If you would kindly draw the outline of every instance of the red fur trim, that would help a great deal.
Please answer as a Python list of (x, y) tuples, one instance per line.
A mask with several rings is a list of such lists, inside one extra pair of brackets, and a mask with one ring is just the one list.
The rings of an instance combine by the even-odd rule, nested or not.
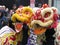
[(9, 38), (14, 41), (16, 40), (16, 37), (14, 35)]
[(4, 43), (4, 45), (8, 42), (8, 37), (7, 37)]
[(53, 20), (56, 21), (58, 20), (58, 14), (54, 14), (53, 16)]
[(36, 12), (34, 18), (33, 16), (34, 19), (32, 20), (39, 20), (44, 21), (44, 19), (42, 17), (41, 13), (41, 9), (38, 9)]
[(51, 28), (56, 28), (58, 24), (58, 22), (56, 20), (51, 26)]

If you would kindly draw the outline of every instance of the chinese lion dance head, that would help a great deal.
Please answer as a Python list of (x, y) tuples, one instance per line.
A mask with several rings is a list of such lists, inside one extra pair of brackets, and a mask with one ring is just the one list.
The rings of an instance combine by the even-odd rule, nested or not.
[[(28, 34), (27, 34), (28, 33), (28, 29), (30, 28), (28, 26), (27, 24), (29, 24), (31, 22), (31, 19), (33, 15), (33, 11), (32, 11), (32, 8), (29, 7), (20, 7), (16, 10), (16, 13), (13, 14), (12, 16), (11, 19), (13, 22), (14, 25), (16, 25), (15, 27), (16, 27), (16, 31), (20, 32), (20, 34), (18, 34), (19, 36), (17, 36), (17, 39), (20, 38), (23, 43), (22, 45), (24, 45), (27, 42), (27, 39), (28, 39)], [(18, 25), (16, 25), (16, 23), (18, 23)], [(22, 38), (20, 38), (21, 36)], [(19, 25), (19, 24), (21, 24)], [(22, 34), (22, 33), (24, 33)], [(15, 23), (15, 24), (14, 23)], [(22, 35), (23, 35), (23, 36)], [(24, 37), (25, 36), (25, 37)], [(24, 41), (25, 41), (25, 42)]]
[(11, 19), (15, 24), (17, 22), (22, 23), (26, 23), (26, 24), (31, 22), (31, 18), (33, 15), (33, 13), (32, 8), (28, 7), (22, 7), (24, 6), (20, 7), (15, 11), (17, 12), (13, 14), (11, 18)]
[(58, 15), (57, 10), (58, 12), (57, 8), (53, 7), (50, 7), (46, 4), (44, 4), (42, 8), (38, 9), (35, 13), (35, 17), (34, 15), (33, 20), (31, 23), (32, 28), (34, 29), (34, 33), (37, 34), (43, 34), (46, 30), (48, 28), (56, 28), (57, 24)]
[(32, 8), (28, 7), (21, 7), (17, 9), (15, 14), (13, 14), (11, 20), (14, 22), (16, 22), (16, 18), (18, 21), (24, 22), (27, 22), (28, 23), (31, 18), (33, 14)]

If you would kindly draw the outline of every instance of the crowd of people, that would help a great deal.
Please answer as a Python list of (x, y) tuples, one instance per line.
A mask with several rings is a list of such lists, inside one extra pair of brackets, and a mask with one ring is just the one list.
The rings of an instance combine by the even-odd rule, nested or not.
[(14, 12), (15, 12), (16, 8), (17, 8), (15, 4), (14, 4), (12, 8), (14, 9), (9, 9), (5, 7), (7, 6), (3, 5), (0, 5), (0, 12), (1, 14), (0, 15), (3, 15), (1, 16), (0, 17), (2, 17), (0, 19), (3, 17), (7, 18), (7, 22), (11, 17)]

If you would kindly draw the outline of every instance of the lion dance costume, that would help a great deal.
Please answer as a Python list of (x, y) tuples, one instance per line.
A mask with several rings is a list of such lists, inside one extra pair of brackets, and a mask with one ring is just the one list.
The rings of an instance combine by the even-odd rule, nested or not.
[[(31, 19), (32, 15), (33, 17), (33, 12), (31, 8), (29, 7), (21, 7), (23, 8), (18, 8), (16, 11), (16, 13), (12, 15), (11, 19), (14, 23), (18, 22), (23, 24), (22, 31), (22, 32), (21, 36), (17, 36), (18, 38), (17, 39), (21, 37), (22, 37), (22, 40), (20, 42), (22, 43), (19, 45), (26, 45), (27, 44), (28, 36), (28, 31), (29, 29), (28, 24), (30, 23)], [(20, 33), (21, 33), (21, 32), (20, 31)]]
[(30, 33), (29, 39), (28, 40), (28, 44), (26, 45), (54, 45), (53, 42), (54, 44), (54, 39), (53, 34), (56, 32), (54, 30), (57, 26), (57, 18), (58, 20), (57, 8), (53, 7), (50, 7), (46, 4), (45, 4), (41, 7), (43, 8), (39, 8), (35, 13), (35, 17), (34, 15), (33, 18), (31, 22)]

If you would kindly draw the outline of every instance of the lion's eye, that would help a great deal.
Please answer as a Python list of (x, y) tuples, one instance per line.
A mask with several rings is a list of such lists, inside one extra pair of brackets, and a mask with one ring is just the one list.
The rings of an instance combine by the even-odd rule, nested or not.
[(43, 20), (48, 20), (52, 19), (53, 15), (53, 10), (50, 8), (46, 8), (41, 11), (42, 17), (45, 19)]
[(46, 13), (45, 13), (44, 17), (46, 18), (50, 16), (50, 14), (52, 13), (48, 12)]

